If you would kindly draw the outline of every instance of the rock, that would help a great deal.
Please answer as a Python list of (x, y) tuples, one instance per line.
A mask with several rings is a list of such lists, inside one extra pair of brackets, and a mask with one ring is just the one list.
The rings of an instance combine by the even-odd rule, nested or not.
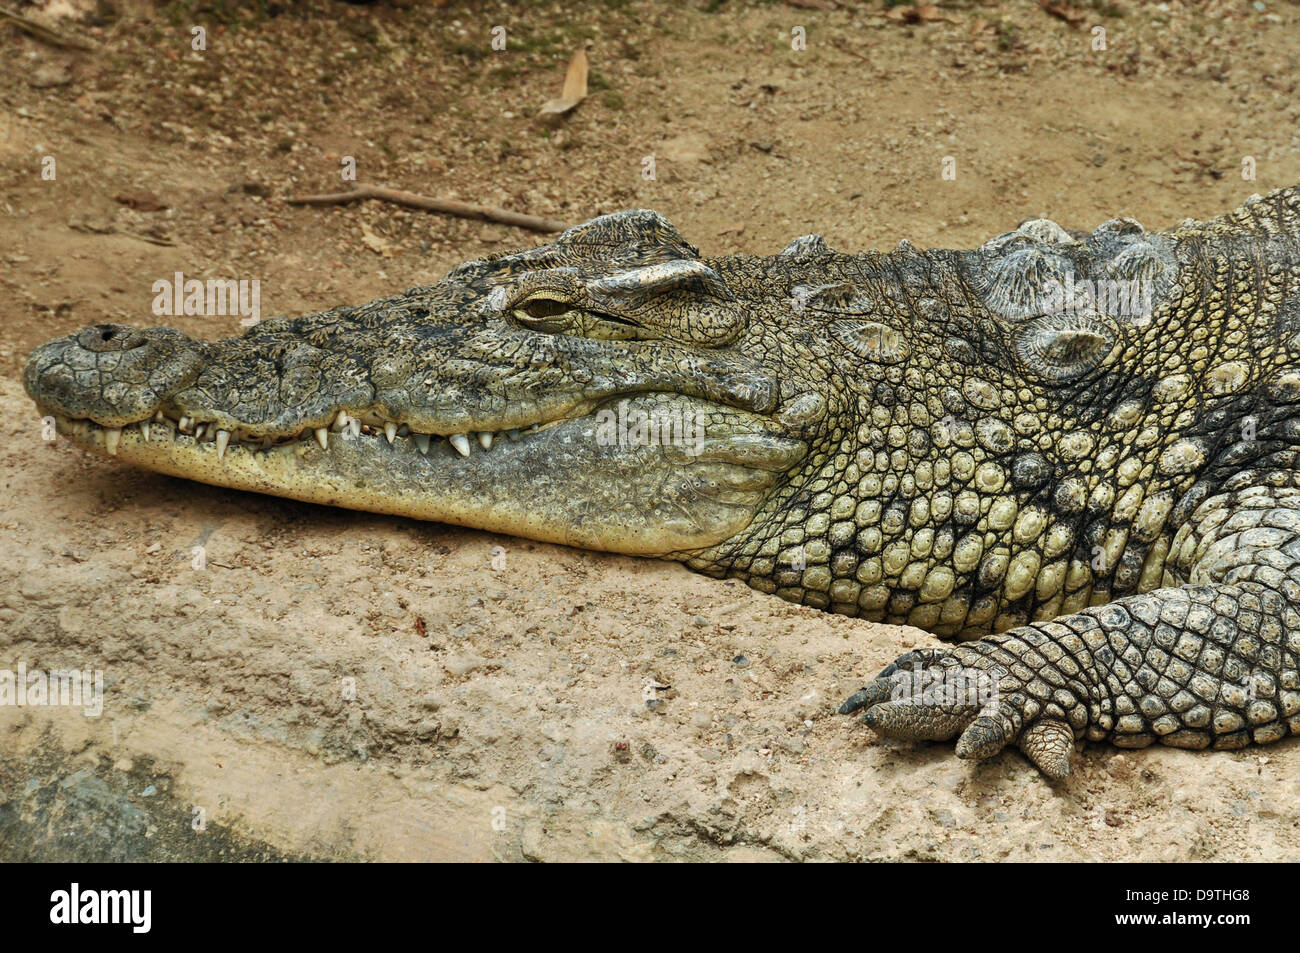
[(458, 677), (466, 675), (484, 665), (484, 660), (473, 655), (459, 655), (449, 657), (443, 667), (452, 675)]
[(27, 84), (33, 88), (39, 89), (50, 88), (70, 84), (72, 80), (71, 68), (65, 63), (44, 63), (35, 67), (27, 76)]
[(709, 147), (707, 140), (702, 135), (694, 134), (685, 134), (661, 143), (656, 150), (656, 154), (670, 161), (685, 164), (708, 163)]
[(445, 704), (445, 699), (441, 694), (434, 692), (428, 692), (423, 695), (419, 702), (420, 706), (425, 709), (431, 711), (439, 711)]

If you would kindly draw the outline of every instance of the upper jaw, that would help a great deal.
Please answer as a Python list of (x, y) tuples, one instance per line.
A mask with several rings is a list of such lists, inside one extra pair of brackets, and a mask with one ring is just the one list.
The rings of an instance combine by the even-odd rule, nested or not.
[(32, 353), (24, 375), (26, 388), (41, 410), (65, 423), (82, 422), (106, 429), (108, 453), (116, 444), (115, 430), (136, 425), (147, 435), (155, 425), (167, 425), (176, 433), (221, 444), (268, 446), (311, 438), (326, 446), (332, 433), (368, 431), (393, 439), (411, 434), (445, 439), (463, 455), (476, 441), (486, 449), (503, 434), (585, 416), (610, 399), (642, 393), (675, 393), (766, 416), (776, 408), (776, 379), (737, 352), (682, 353), (668, 346), (628, 346), (621, 355), (609, 350), (548, 354), (542, 367), (504, 365), (492, 359), (503, 346), (499, 334), (458, 339), (453, 353), (394, 356), (381, 338), (368, 354), (339, 353), (297, 344), (271, 358), (259, 352), (254, 334), (211, 344), (197, 342), (172, 329), (140, 330), (103, 324), (43, 345)]

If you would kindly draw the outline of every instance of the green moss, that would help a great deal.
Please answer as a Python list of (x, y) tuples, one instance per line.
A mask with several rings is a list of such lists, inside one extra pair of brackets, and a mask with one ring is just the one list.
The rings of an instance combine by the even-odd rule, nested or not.
[(256, 26), (269, 18), (270, 0), (175, 0), (162, 7), (163, 16), (173, 25), (179, 27), (213, 22), (236, 28)]
[(995, 25), (998, 50), (1005, 52), (1022, 48), (1024, 46), (1019, 27), (1005, 21), (998, 21)]

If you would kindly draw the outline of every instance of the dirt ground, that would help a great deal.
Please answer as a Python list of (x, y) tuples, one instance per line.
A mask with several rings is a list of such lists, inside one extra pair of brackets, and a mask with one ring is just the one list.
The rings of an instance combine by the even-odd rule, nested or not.
[[(106, 707), (96, 719), (76, 709), (0, 707), (0, 858), (91, 859), (1283, 860), (1300, 858), (1300, 744), (1222, 753), (1085, 747), (1068, 782), (1051, 786), (1014, 750), (978, 766), (955, 760), (950, 746), (885, 743), (833, 707), (898, 653), (932, 636), (823, 614), (665, 564), (261, 497), (164, 478), (47, 441), (18, 380), (27, 351), (40, 341), (98, 321), (152, 325), (153, 281), (185, 276), (260, 280), (263, 316), (321, 310), (433, 281), (461, 261), (542, 241), (524, 230), (370, 203), (324, 209), (288, 205), (294, 194), (340, 190), (343, 157), (355, 157), (359, 180), (577, 222), (629, 205), (659, 209), (706, 253), (774, 252), (795, 236), (817, 230), (837, 249), (970, 245), (1043, 214), (1079, 229), (1125, 213), (1152, 227), (1221, 213), (1253, 193), (1300, 182), (1300, 8), (1279, 3), (1086, 3), (946, 3), (924, 10), (842, 2), (401, 3), (354, 6), (327, 0), (259, 4), (54, 1), (18, 9), (94, 43), (93, 51), (61, 49), (0, 24), (0, 668), (103, 669)], [(577, 47), (591, 58), (591, 96), (556, 129), (536, 122)], [(165, 321), (207, 338), (239, 333), (238, 317), (179, 317)]]

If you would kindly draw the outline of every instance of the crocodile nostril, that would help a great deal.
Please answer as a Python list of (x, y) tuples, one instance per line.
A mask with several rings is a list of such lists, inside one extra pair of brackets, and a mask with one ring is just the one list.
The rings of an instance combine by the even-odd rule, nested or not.
[(73, 337), (79, 347), (95, 352), (121, 352), (134, 350), (146, 346), (152, 338), (148, 333), (129, 327), (109, 324), (101, 324), (85, 328)]

